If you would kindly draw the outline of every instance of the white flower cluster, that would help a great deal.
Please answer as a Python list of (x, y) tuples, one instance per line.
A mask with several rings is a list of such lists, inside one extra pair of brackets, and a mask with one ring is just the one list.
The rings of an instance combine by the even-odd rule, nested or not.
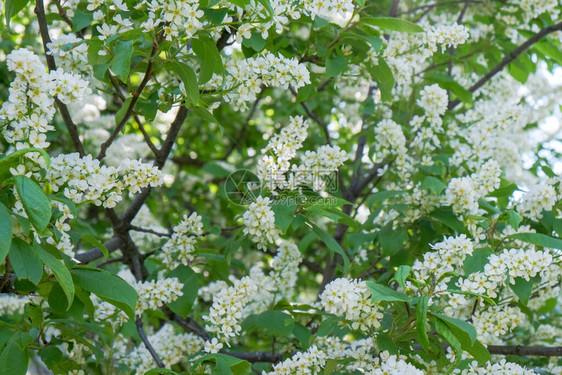
[(180, 36), (184, 36), (188, 39), (192, 38), (199, 30), (203, 28), (203, 23), (198, 19), (204, 16), (204, 11), (199, 9), (199, 2), (191, 0), (152, 0), (145, 2), (148, 13), (148, 18), (141, 26), (146, 32), (150, 32), (154, 30), (156, 26), (163, 25), (162, 29), (167, 40), (170, 41)]
[(342, 317), (346, 320), (350, 322), (350, 326), (354, 329), (359, 329), (363, 331), (380, 327), (380, 321), (384, 315), (379, 310), (379, 306), (371, 301), (371, 293), (365, 281), (361, 281), (354, 279), (338, 278), (328, 284), (320, 297), (320, 302), (323, 308), (328, 312)]
[(66, 73), (59, 69), (48, 74), (44, 65), (34, 53), (26, 49), (19, 49), (11, 52), (7, 58), (7, 69), (17, 74), (11, 84), (9, 97), (0, 110), (0, 122), (10, 124), (3, 129), (3, 135), (8, 142), (14, 144), (17, 150), (29, 147), (46, 148), (51, 144), (46, 141), (46, 132), (54, 129), (49, 123), (55, 114), (54, 99), (53, 95), (57, 95), (60, 101), (67, 104), (71, 102), (79, 100), (82, 96), (91, 92), (86, 81), (82, 80), (81, 76)]
[(93, 294), (91, 299), (94, 307), (94, 315), (93, 317), (96, 322), (105, 323), (110, 323), (114, 330), (120, 325), (128, 321), (129, 319), (128, 315), (123, 311), (119, 309), (115, 306), (107, 302), (103, 301)]
[(62, 69), (70, 71), (84, 71), (84, 73), (91, 73), (92, 69), (87, 59), (88, 45), (83, 39), (77, 37), (73, 34), (62, 34), (57, 37), (53, 38), (51, 42), (47, 44), (48, 54), (56, 57), (57, 63)]
[(480, 170), (472, 175), (451, 179), (444, 196), (444, 203), (452, 205), (453, 211), (456, 215), (478, 215), (481, 210), (479, 209), (478, 200), (495, 189), (499, 188), (501, 171), (500, 166), (494, 160), (490, 160), (481, 166)]
[(271, 263), (272, 269), (270, 276), (273, 281), (274, 290), (279, 300), (283, 297), (289, 297), (294, 291), (297, 280), (297, 276), (299, 269), (299, 265), (302, 261), (302, 256), (300, 251), (296, 244), (290, 242), (284, 241), (278, 247), (276, 256), (273, 259)]
[(506, 287), (508, 276), (510, 284), (515, 284), (515, 277), (521, 277), (528, 281), (533, 277), (547, 270), (553, 261), (552, 255), (547, 251), (537, 251), (533, 249), (526, 250), (513, 248), (509, 250), (505, 249), (499, 254), (493, 254), (489, 256), (488, 261), (484, 268), (484, 272), (476, 272), (471, 274), (465, 279), (461, 278), (457, 281), (457, 285), (464, 291), (487, 295), (494, 299), (498, 294), (498, 287)]
[(151, 164), (141, 162), (137, 160), (124, 160), (119, 168), (101, 165), (99, 160), (93, 159), (91, 155), (87, 155), (81, 158), (78, 153), (61, 154), (52, 159), (52, 163), (47, 176), (55, 193), (64, 187), (64, 195), (76, 204), (91, 202), (98, 206), (109, 208), (113, 207), (122, 200), (122, 193), (126, 188), (131, 196), (147, 186), (155, 187), (162, 184), (161, 172)]
[(195, 248), (196, 237), (203, 234), (201, 218), (195, 211), (190, 216), (184, 215), (183, 219), (178, 225), (173, 228), (173, 233), (170, 239), (165, 243), (159, 256), (162, 260), (165, 266), (169, 269), (174, 269), (182, 264), (187, 266), (193, 261)]
[(405, 356), (390, 355), (389, 351), (384, 351), (380, 353), (380, 360), (377, 358), (373, 369), (364, 373), (367, 375), (423, 375), (424, 373), (422, 370), (418, 369), (414, 366), (406, 362), (407, 357)]
[(303, 7), (303, 13), (310, 16), (314, 20), (316, 16), (318, 16), (327, 19), (331, 19), (337, 16), (345, 19), (349, 13), (353, 13), (354, 9), (353, 1), (348, 0), (303, 0), (300, 5)]
[(241, 329), (239, 322), (242, 316), (242, 311), (247, 303), (252, 300), (253, 296), (258, 290), (257, 286), (248, 276), (234, 282), (232, 286), (221, 290), (218, 294), (214, 296), (212, 305), (208, 316), (202, 316), (209, 323), (204, 327), (208, 332), (215, 335), (220, 342), (228, 343), (229, 339), (238, 335)]
[(387, 155), (392, 154), (402, 155), (406, 154), (406, 139), (400, 125), (390, 119), (384, 119), (377, 124), (374, 129), (375, 137), (375, 149), (377, 153), (377, 160), (383, 160)]
[[(437, 84), (434, 84), (429, 86), (425, 86), (420, 92), (420, 99), (418, 99), (418, 104), (424, 108), (427, 117), (431, 119), (436, 119), (443, 115), (447, 109), (448, 102), (448, 98), (447, 91), (443, 89)], [(431, 120), (429, 121), (433, 122), (436, 120)]]
[(263, 372), (264, 375), (300, 375), (319, 374), (324, 367), (327, 359), (326, 353), (318, 349), (316, 345), (312, 345), (306, 352), (298, 352), (289, 358), (280, 363), (278, 363), (273, 366), (273, 370), (267, 373)]
[(482, 343), (490, 345), (504, 343), (501, 337), (509, 333), (519, 325), (526, 320), (526, 315), (517, 307), (505, 305), (499, 306), (491, 306), (483, 311), (477, 311), (473, 317), (473, 324), (478, 334), (478, 338)]
[(316, 151), (306, 151), (302, 159), (302, 164), (291, 164), (291, 159), (295, 158), (297, 154), (307, 136), (308, 121), (304, 121), (302, 116), (289, 117), (289, 124), (281, 130), (279, 134), (274, 135), (262, 151), (265, 154), (273, 154), (263, 156), (258, 163), (258, 175), (266, 188), (271, 191), (287, 189), (294, 190), (305, 185), (316, 191), (323, 189), (326, 184), (324, 177), (331, 174), (339, 168), (347, 159), (346, 153), (337, 146), (324, 145), (319, 147)]
[(24, 313), (25, 305), (30, 301), (30, 297), (26, 296), (21, 296), (6, 294), (0, 294), (0, 315), (2, 316), (18, 314), (23, 315)]
[[(391, 32), (389, 41), (383, 53), (387, 62), (393, 70), (398, 86), (404, 85), (403, 90), (411, 90), (410, 83), (412, 75), (423, 70), (427, 66), (423, 62), (432, 60), (429, 58), (440, 48), (444, 50), (450, 47), (455, 47), (459, 44), (465, 43), (469, 37), (468, 30), (465, 26), (454, 24), (431, 25), (422, 23), (421, 25), (426, 31), (422, 33), (411, 33)], [(371, 59), (375, 59), (378, 54), (375, 50), (371, 54)]]
[(71, 229), (70, 224), (69, 226), (68, 221), (74, 218), (69, 207), (65, 204), (61, 202), (52, 200), (51, 203), (61, 214), (56, 220), (54, 224), (56, 229), (60, 232), (60, 237), (56, 236), (47, 237), (46, 242), (54, 246), (59, 250), (71, 257), (74, 257), (75, 254), (74, 249), (70, 235), (68, 233)]
[(136, 314), (139, 315), (146, 310), (155, 310), (167, 303), (173, 302), (179, 297), (183, 295), (182, 289), (184, 285), (175, 277), (170, 278), (165, 278), (161, 279), (135, 283), (133, 286), (137, 292), (138, 298), (136, 309)]
[(507, 361), (504, 359), (497, 363), (493, 363), (489, 362), (484, 366), (480, 366), (476, 361), (471, 362), (468, 368), (459, 373), (461, 375), (486, 375), (490, 374), (499, 375), (535, 375), (537, 374), (533, 371), (525, 368), (515, 363), (510, 362), (506, 362)]
[[(203, 346), (203, 340), (197, 336), (191, 333), (175, 334), (173, 325), (165, 324), (159, 331), (152, 335), (148, 335), (148, 340), (162, 361), (165, 367), (169, 369), (174, 365), (179, 363), (188, 356), (199, 352)], [(143, 343), (129, 352), (128, 352), (123, 341), (116, 341), (114, 345), (117, 352), (115, 358), (117, 362), (123, 363), (132, 369), (135, 369), (137, 374), (143, 374), (151, 369), (155, 367), (154, 360)]]
[(208, 84), (209, 88), (222, 88), (221, 90), (232, 90), (223, 96), (225, 100), (232, 103), (234, 108), (239, 110), (243, 110), (247, 108), (247, 103), (256, 100), (257, 96), (262, 90), (261, 86), (272, 87), (281, 87), (287, 89), (290, 84), (295, 90), (310, 83), (310, 76), (309, 72), (304, 64), (298, 62), (298, 58), (287, 58), (281, 55), (277, 56), (268, 52), (266, 55), (230, 62), (226, 69), (228, 73), (224, 82), (222, 76), (215, 74)]
[(529, 191), (523, 195), (520, 201), (517, 205), (517, 210), (520, 215), (536, 220), (542, 218), (542, 211), (544, 210), (548, 211), (552, 209), (558, 200), (559, 197), (554, 187), (548, 184), (544, 183), (542, 184), (536, 185), (529, 187)]
[(258, 249), (266, 250), (269, 243), (275, 243), (279, 236), (279, 231), (275, 224), (275, 216), (269, 205), (270, 203), (270, 198), (264, 197), (259, 196), (255, 202), (251, 203), (248, 209), (243, 216), (243, 222), (244, 226), (243, 233), (249, 235), (253, 242), (257, 243)]

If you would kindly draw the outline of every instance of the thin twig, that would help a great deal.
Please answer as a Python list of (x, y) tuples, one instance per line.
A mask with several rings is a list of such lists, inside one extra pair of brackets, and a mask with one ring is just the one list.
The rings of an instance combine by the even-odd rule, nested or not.
[(157, 364), (159, 368), (163, 368), (165, 367), (163, 363), (158, 355), (150, 343), (144, 331), (143, 326), (143, 322), (141, 316), (137, 316), (136, 319), (136, 323), (137, 331), (139, 335), (145, 346)]
[[(503, 60), (493, 68), (484, 76), (469, 88), (467, 91), (474, 92), (481, 87), (505, 67), (534, 44), (549, 34), (558, 31), (562, 30), (562, 22), (552, 25), (542, 29), (517, 48), (502, 59)], [(454, 109), (460, 102), (459, 98), (450, 102), (447, 109), (451, 110)]]
[[(38, 24), (46, 59), (47, 65), (50, 71), (56, 71), (57, 69), (56, 63), (53, 55), (49, 54), (49, 50), (47, 46), (51, 41), (48, 29), (43, 0), (36, 0), (35, 12), (37, 16)], [(71, 117), (67, 106), (63, 103), (55, 96), (55, 101), (72, 141), (74, 148), (82, 158), (86, 154), (79, 136), (77, 127)]]
[(144, 228), (132, 225), (130, 225), (130, 229), (134, 231), (152, 234), (157, 236), (164, 237), (171, 237), (171, 234), (169, 233), (164, 233), (153, 230), (148, 228)]
[[(321, 119), (315, 114), (311, 111), (306, 102), (304, 102), (304, 101), (300, 103), (302, 107), (305, 111), (308, 117), (310, 118), (318, 124), (320, 125), (324, 132), (326, 141), (330, 146), (332, 144), (331, 141), (328, 128), (328, 124)], [(291, 92), (295, 97), (296, 98), (298, 94), (296, 90), (291, 86), (289, 86), (289, 88)]]

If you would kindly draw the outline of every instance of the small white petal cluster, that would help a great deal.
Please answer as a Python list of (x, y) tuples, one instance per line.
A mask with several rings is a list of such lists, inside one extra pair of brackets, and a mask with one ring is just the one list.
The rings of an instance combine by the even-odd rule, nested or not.
[(56, 220), (54, 224), (60, 233), (60, 237), (51, 236), (46, 239), (46, 242), (54, 246), (59, 250), (71, 257), (75, 256), (74, 247), (70, 236), (68, 233), (71, 229), (70, 224), (69, 226), (68, 221), (74, 218), (69, 207), (65, 204), (61, 202), (52, 200), (51, 203), (61, 214)]
[(481, 166), (479, 171), (469, 176), (460, 177), (451, 179), (444, 196), (444, 203), (452, 205), (453, 211), (456, 215), (478, 215), (481, 210), (479, 209), (478, 200), (499, 187), (501, 171), (500, 166), (493, 160), (489, 160)]
[(233, 90), (223, 95), (225, 100), (232, 103), (234, 108), (238, 110), (243, 110), (247, 109), (247, 103), (255, 101), (262, 89), (262, 85), (269, 87), (281, 87), (287, 89), (291, 86), (295, 89), (302, 87), (310, 83), (310, 73), (304, 64), (300, 63), (297, 58), (287, 58), (281, 55), (277, 56), (269, 52), (265, 55), (232, 62), (226, 67), (228, 74), (224, 82), (222, 76), (218, 75), (214, 75), (207, 85), (210, 88), (221, 88), (221, 90)]
[(275, 224), (275, 216), (269, 205), (270, 203), (270, 198), (264, 197), (259, 196), (255, 202), (251, 203), (248, 209), (243, 216), (243, 224), (244, 226), (243, 233), (249, 235), (252, 241), (256, 243), (259, 249), (266, 250), (269, 243), (274, 243), (279, 237), (279, 231)]
[(374, 129), (375, 137), (375, 149), (377, 152), (377, 159), (383, 160), (386, 156), (391, 154), (402, 155), (406, 154), (406, 139), (400, 125), (390, 119), (384, 119), (377, 124)]
[(119, 309), (115, 306), (98, 298), (97, 296), (93, 295), (91, 299), (94, 306), (94, 320), (101, 323), (110, 323), (114, 330), (115, 329), (122, 324), (128, 321), (129, 319), (128, 315), (123, 311)]
[(559, 198), (554, 187), (546, 183), (536, 185), (529, 187), (529, 191), (523, 195), (520, 201), (517, 205), (517, 210), (520, 215), (536, 220), (542, 218), (542, 210), (550, 211), (553, 208)]
[(194, 211), (190, 216), (184, 215), (183, 219), (178, 225), (174, 227), (172, 237), (164, 245), (159, 256), (168, 269), (174, 269), (182, 264), (187, 266), (193, 261), (194, 257), (193, 253), (195, 250), (195, 244), (197, 236), (201, 236), (203, 233), (203, 225), (201, 221), (202, 218)]
[(379, 310), (379, 306), (371, 301), (371, 293), (365, 281), (361, 281), (354, 279), (338, 278), (328, 284), (320, 297), (320, 302), (323, 308), (328, 312), (342, 317), (346, 320), (350, 322), (350, 326), (354, 329), (359, 329), (366, 331), (372, 328), (378, 328), (383, 315)]
[(165, 36), (166, 40), (170, 41), (176, 38), (181, 34), (187, 38), (192, 38), (197, 32), (203, 28), (203, 23), (199, 20), (204, 14), (203, 10), (199, 10), (199, 1), (187, 0), (178, 1), (174, 0), (152, 0), (146, 1), (148, 18), (141, 26), (146, 32), (152, 32), (156, 26), (161, 25)]
[(302, 115), (289, 118), (289, 125), (283, 128), (280, 133), (273, 136), (266, 147), (262, 151), (265, 155), (258, 161), (258, 175), (266, 188), (271, 191), (287, 189), (292, 190), (303, 187), (309, 187), (316, 191), (324, 189), (326, 185), (325, 177), (337, 170), (347, 159), (346, 153), (337, 146), (325, 145), (320, 147), (315, 151), (306, 151), (302, 158), (302, 164), (291, 164), (290, 160), (297, 156), (297, 152), (302, 146), (303, 141), (307, 138), (308, 121), (304, 121)]
[(490, 374), (499, 375), (535, 375), (537, 374), (533, 371), (525, 368), (515, 363), (507, 362), (504, 358), (500, 362), (494, 363), (488, 362), (485, 366), (481, 366), (475, 361), (472, 362), (467, 369), (463, 370), (459, 375), (486, 375)]
[(93, 159), (91, 155), (87, 155), (81, 158), (77, 152), (69, 154), (61, 154), (52, 159), (52, 163), (47, 175), (53, 189), (56, 192), (62, 189), (66, 198), (77, 204), (91, 202), (98, 206), (109, 208), (115, 207), (122, 199), (123, 190), (127, 189), (130, 195), (137, 193), (143, 188), (149, 186), (155, 187), (162, 184), (161, 172), (155, 167), (150, 164), (135, 160), (124, 160), (122, 165), (118, 168), (101, 165), (99, 160)]
[[(88, 45), (83, 39), (79, 38), (75, 35), (70, 33), (71, 34), (62, 34), (52, 39), (50, 43), (47, 43), (48, 50), (47, 54), (51, 55), (55, 57), (58, 65), (65, 70), (72, 71), (82, 71), (86, 70), (85, 73), (91, 73), (92, 69), (90, 64), (88, 64), (87, 54), (88, 52)], [(68, 48), (69, 44), (73, 47)]]
[[(8, 142), (14, 144), (16, 149), (20, 149), (29, 147), (46, 148), (51, 144), (46, 141), (46, 132), (54, 129), (49, 123), (53, 118), (55, 111), (53, 95), (57, 95), (64, 104), (79, 100), (84, 94), (88, 94), (92, 91), (87, 87), (88, 83), (79, 76), (63, 72), (61, 68), (48, 74), (44, 65), (34, 53), (26, 49), (19, 49), (11, 52), (7, 58), (7, 69), (17, 74), (10, 86), (9, 97), (0, 110), (0, 122), (9, 124), (11, 126), (5, 126), (2, 131), (5, 138)], [(35, 160), (39, 160), (38, 155)]]
[(18, 314), (23, 315), (25, 306), (30, 301), (30, 297), (26, 296), (21, 296), (6, 294), (0, 294), (0, 315), (4, 316), (7, 315), (11, 315)]
[(500, 306), (491, 306), (486, 310), (482, 311), (478, 311), (474, 314), (472, 323), (477, 331), (478, 335), (478, 338), (482, 343), (490, 345), (504, 343), (501, 337), (509, 333), (519, 325), (526, 320), (526, 315), (517, 307), (505, 305)]
[(146, 310), (155, 310), (167, 303), (173, 302), (179, 297), (183, 295), (182, 289), (184, 285), (175, 277), (161, 279), (135, 283), (133, 286), (137, 292), (138, 298), (136, 309), (137, 316)]
[(447, 91), (443, 89), (437, 84), (434, 84), (429, 86), (425, 86), (420, 92), (420, 99), (418, 99), (418, 104), (425, 109), (426, 116), (432, 118), (436, 118), (444, 114), (447, 108), (448, 102), (448, 98)]
[(325, 352), (318, 349), (316, 345), (312, 345), (306, 352), (298, 352), (291, 357), (273, 366), (273, 370), (267, 373), (263, 372), (262, 374), (266, 375), (299, 375), (320, 374), (326, 363), (327, 357)]
[(203, 350), (207, 353), (217, 353), (223, 348), (223, 344), (218, 341), (217, 338), (212, 338), (212, 339), (205, 342)]
[(288, 297), (294, 292), (294, 288), (296, 284), (299, 265), (302, 261), (302, 256), (300, 251), (296, 244), (290, 242), (284, 241), (278, 247), (276, 256), (273, 259), (271, 263), (272, 269), (270, 276), (273, 281), (273, 285), (275, 291), (274, 295), (278, 296), (278, 300), (284, 297)]
[[(162, 361), (165, 367), (169, 369), (174, 365), (179, 363), (188, 356), (199, 352), (203, 346), (203, 340), (197, 336), (191, 333), (175, 334), (173, 325), (165, 324), (159, 331), (152, 335), (148, 335), (148, 340)], [(115, 356), (116, 361), (126, 365), (132, 369), (135, 369), (137, 374), (143, 374), (151, 369), (155, 367), (154, 360), (143, 343), (128, 353), (122, 342), (115, 343), (117, 353)]]
[(303, 8), (303, 13), (310, 16), (314, 20), (316, 16), (318, 16), (327, 19), (331, 19), (335, 17), (333, 16), (338, 16), (342, 18), (346, 18), (346, 13), (352, 13), (354, 10), (354, 6), (352, 1), (348, 0), (305, 0), (299, 3)]
[(203, 319), (209, 323), (204, 327), (208, 332), (216, 336), (220, 342), (228, 343), (228, 340), (238, 335), (241, 329), (239, 322), (242, 317), (242, 311), (247, 303), (252, 300), (253, 296), (258, 290), (257, 286), (248, 276), (234, 282), (232, 286), (222, 290), (214, 296), (212, 305), (208, 316), (203, 316)]
[(547, 271), (549, 267), (553, 262), (553, 258), (549, 251), (537, 251), (533, 249), (526, 250), (513, 248), (511, 249), (505, 249), (499, 254), (493, 254), (488, 257), (489, 262), (484, 267), (484, 271), (470, 274), (466, 279), (460, 278), (456, 284), (464, 291), (487, 295), (494, 298), (498, 295), (498, 288), (507, 286), (508, 276), (510, 284), (515, 284), (515, 278), (520, 277), (528, 281), (532, 278)]
[(422, 370), (418, 369), (414, 366), (406, 362), (406, 357), (404, 356), (390, 355), (389, 351), (384, 351), (380, 353), (380, 361), (378, 361), (378, 365), (374, 365), (375, 368), (365, 372), (366, 375), (423, 375), (424, 373)]
[(426, 32), (426, 36), (427, 40), (430, 45), (435, 45), (440, 46), (444, 50), (450, 47), (456, 48), (459, 44), (463, 44), (467, 41), (470, 36), (468, 30), (466, 26), (457, 24), (448, 25), (441, 25), (431, 26), (429, 30)]

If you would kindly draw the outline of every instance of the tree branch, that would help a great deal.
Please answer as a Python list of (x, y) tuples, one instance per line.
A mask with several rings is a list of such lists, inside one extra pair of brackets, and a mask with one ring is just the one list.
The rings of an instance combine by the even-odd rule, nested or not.
[(489, 352), (492, 354), (501, 355), (508, 355), (531, 356), (543, 356), (547, 357), (552, 356), (562, 356), (562, 346), (554, 347), (532, 346), (523, 346), (519, 345), (511, 346), (489, 345), (487, 347)]
[[(50, 71), (56, 71), (57, 69), (56, 63), (53, 55), (49, 54), (49, 50), (47, 46), (51, 41), (48, 29), (43, 0), (36, 0), (35, 12), (37, 16), (38, 24), (46, 59), (47, 65)], [(67, 106), (63, 103), (55, 96), (55, 102), (62, 117), (74, 147), (74, 148), (82, 158), (86, 154), (79, 136), (77, 127), (71, 117)]]
[(227, 354), (227, 355), (251, 362), (271, 362), (273, 363), (278, 362), (282, 359), (282, 355), (280, 353), (262, 352), (241, 352), (225, 351), (221, 351), (221, 353)]
[(143, 322), (141, 316), (137, 316), (136, 319), (136, 323), (137, 331), (139, 335), (145, 346), (155, 361), (157, 363), (158, 367), (163, 368), (165, 367), (163, 363), (158, 355), (150, 343), (144, 331), (143, 326)]
[[(84, 252), (76, 255), (75, 258), (77, 260), (82, 264), (86, 264), (95, 260), (103, 257), (103, 252), (98, 248), (94, 248)], [(121, 247), (122, 243), (121, 239), (118, 237), (114, 237), (103, 244), (107, 249), (110, 254)]]
[[(481, 87), (505, 67), (534, 44), (549, 34), (558, 31), (562, 30), (562, 22), (552, 25), (542, 29), (513, 51), (503, 58), (504, 59), (493, 68), (484, 76), (468, 89), (470, 92), (474, 92)], [(459, 104), (461, 100), (457, 99), (449, 103), (448, 108), (450, 111)]]
[[(304, 102), (304, 101), (300, 103), (302, 107), (305, 111), (308, 117), (320, 125), (324, 132), (327, 144), (331, 145), (331, 141), (328, 128), (328, 124), (321, 119), (315, 114), (311, 111), (306, 102)], [(298, 94), (296, 90), (291, 86), (289, 86), (289, 88), (291, 92), (295, 97), (296, 98)]]

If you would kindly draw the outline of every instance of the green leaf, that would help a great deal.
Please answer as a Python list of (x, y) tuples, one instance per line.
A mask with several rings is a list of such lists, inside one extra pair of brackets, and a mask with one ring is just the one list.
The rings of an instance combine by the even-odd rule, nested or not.
[(387, 301), (397, 301), (408, 302), (412, 299), (405, 294), (394, 290), (390, 288), (376, 283), (372, 281), (367, 281), (367, 286), (371, 289), (372, 297), (372, 302)]
[(469, 323), (463, 320), (449, 317), (441, 314), (433, 313), (433, 315), (441, 319), (447, 323), (451, 327), (455, 327), (466, 333), (470, 339), (471, 346), (474, 343), (477, 337), (477, 333), (474, 327)]
[(214, 354), (208, 354), (198, 359), (195, 365), (202, 362), (215, 362), (216, 366), (212, 374), (215, 375), (227, 375), (231, 374), (238, 375), (248, 375), (252, 373), (252, 369), (250, 364), (246, 361), (235, 357), (220, 353), (216, 353)]
[(29, 358), (26, 349), (22, 350), (16, 343), (12, 342), (8, 342), (4, 348), (0, 356), (0, 369), (2, 369), (2, 373), (8, 375), (26, 375), (28, 366)]
[(383, 254), (390, 256), (395, 254), (402, 250), (404, 242), (408, 239), (407, 229), (403, 228), (397, 229), (396, 230), (392, 228), (392, 223), (382, 229), (378, 233), (378, 241), (381, 245)]
[(287, 230), (292, 222), (294, 218), (294, 212), (297, 207), (297, 203), (292, 200), (282, 200), (280, 201), (275, 201), (271, 204), (271, 208), (274, 213), (275, 217), (275, 224), (281, 229), (282, 233), (286, 233)]
[(552, 237), (544, 234), (538, 233), (515, 233), (506, 237), (519, 240), (537, 245), (545, 248), (562, 249), (562, 240), (557, 238)]
[(10, 26), (10, 22), (11, 18), (24, 8), (25, 8), (29, 1), (30, 0), (6, 0), (4, 6), (6, 22), (8, 27)]
[(35, 246), (36, 253), (41, 261), (51, 269), (60, 285), (63, 290), (68, 302), (67, 307), (68, 309), (72, 305), (75, 290), (74, 285), (71, 274), (67, 268), (62, 261), (56, 258), (40, 246)]
[(40, 281), (43, 273), (43, 267), (32, 246), (28, 243), (18, 238), (14, 238), (12, 242), (9, 254), (9, 260), (18, 278), (27, 279), (36, 284)]
[(326, 61), (326, 76), (329, 77), (336, 77), (340, 75), (344, 70), (347, 64), (345, 57), (341, 56), (332, 56), (334, 57), (327, 58)]
[(384, 30), (403, 32), (410, 33), (415, 33), (422, 32), (425, 30), (417, 24), (402, 19), (391, 17), (362, 17), (360, 22), (365, 23), (369, 25), (376, 26)]
[(261, 36), (261, 33), (254, 31), (252, 33), (250, 38), (244, 38), (242, 44), (247, 47), (249, 47), (256, 51), (256, 52), (260, 52), (264, 49), (266, 44), (266, 40)]
[(184, 63), (178, 61), (173, 60), (173, 61), (166, 61), (166, 67), (170, 70), (176, 73), (184, 84), (189, 102), (196, 106), (199, 101), (199, 90), (197, 81), (197, 77), (195, 73), (191, 67)]
[(87, 233), (82, 235), (81, 234), (80, 240), (88, 243), (98, 248), (102, 251), (103, 255), (103, 261), (107, 260), (109, 253), (108, 249), (104, 246), (105, 245), (93, 236), (93, 235)]
[(324, 337), (329, 335), (336, 327), (336, 326), (340, 321), (340, 319), (336, 317), (332, 316), (331, 316), (322, 321), (318, 327), (317, 331), (316, 332), (316, 336), (320, 337)]
[(464, 229), (464, 224), (455, 216), (450, 207), (443, 207), (436, 210), (429, 214), (429, 216), (435, 219), (450, 228), (459, 233), (462, 233)]
[(466, 276), (476, 272), (480, 272), (484, 270), (484, 266), (488, 263), (488, 257), (494, 253), (492, 249), (488, 248), (478, 248), (473, 251), (472, 255), (466, 257), (463, 263), (463, 269)]
[(427, 352), (429, 351), (429, 340), (427, 332), (427, 323), (428, 303), (429, 299), (428, 296), (421, 296), (417, 303), (417, 311), (416, 330), (418, 341), (424, 350)]
[(93, 19), (93, 15), (92, 12), (81, 10), (83, 9), (77, 8), (74, 11), (74, 15), (72, 18), (72, 31), (75, 32), (79, 31), (90, 25)]
[(0, 265), (4, 259), (7, 255), (10, 249), (12, 238), (12, 223), (11, 216), (8, 210), (4, 205), (5, 204), (0, 203)]
[(273, 336), (287, 336), (293, 331), (295, 323), (294, 319), (289, 315), (281, 311), (277, 310), (273, 310), (271, 311), (265, 311), (255, 317), (255, 326), (260, 329), (264, 329), (265, 331)]
[(131, 65), (131, 60), (134, 50), (133, 41), (120, 41), (116, 44), (114, 49), (115, 53), (110, 66), (111, 71), (119, 77), (122, 82), (127, 82)]
[(325, 364), (323, 374), (326, 375), (330, 375), (334, 372), (337, 367), (339, 363), (339, 361), (334, 359), (328, 359)]
[(123, 311), (132, 318), (136, 309), (137, 299), (137, 294), (134, 288), (121, 278), (103, 270), (81, 267), (70, 270), (75, 284), (81, 287), (85, 290), (95, 294), (101, 299), (114, 305)]
[(120, 124), (122, 120), (123, 120), (132, 100), (132, 97), (128, 97), (122, 104), (118, 111), (115, 114), (115, 122), (116, 124)]
[(370, 207), (375, 203), (384, 201), (392, 197), (404, 194), (407, 191), (403, 190), (390, 190), (388, 191), (380, 191), (373, 194), (368, 197), (366, 202), (369, 207)]
[(39, 185), (27, 177), (19, 175), (14, 177), (15, 179), (17, 191), (20, 197), (25, 211), (31, 223), (40, 234), (48, 225), (51, 215), (51, 207), (49, 199)]
[(193, 50), (200, 59), (199, 84), (204, 84), (212, 78), (213, 72), (220, 75), (224, 74), (224, 69), (221, 57), (214, 41), (206, 36), (200, 36), (196, 39), (191, 40)]
[(514, 229), (518, 229), (519, 225), (522, 221), (523, 219), (518, 213), (513, 210), (509, 210), (507, 211), (508, 219), (508, 224)]
[(344, 273), (349, 269), (350, 263), (348, 256), (338, 242), (331, 236), (312, 222), (309, 222), (309, 224), (312, 228), (317, 237), (323, 241), (331, 252), (339, 254), (342, 258), (344, 262)]
[(396, 271), (393, 279), (404, 289), (406, 289), (405, 284), (405, 282), (411, 271), (411, 267), (407, 265), (401, 265)]
[(168, 307), (175, 313), (182, 317), (187, 317), (197, 297), (199, 288), (199, 281), (196, 273), (189, 267), (182, 265), (171, 271), (168, 277), (176, 277), (183, 284), (182, 293), (184, 294), (174, 301), (167, 304)]
[(420, 187), (421, 189), (425, 189), (433, 191), (436, 195), (440, 195), (442, 191), (446, 189), (448, 187), (441, 180), (435, 177), (431, 176), (428, 176), (421, 182)]
[(444, 338), (448, 342), (458, 355), (462, 354), (461, 344), (457, 338), (449, 328), (447, 324), (441, 319), (435, 319), (435, 327), (438, 334)]
[(514, 191), (519, 190), (517, 185), (513, 183), (510, 184), (499, 188), (495, 190), (488, 194), (488, 196), (495, 197), (508, 197), (512, 196)]
[(384, 101), (391, 101), (393, 97), (392, 96), (392, 90), (394, 86), (395, 80), (392, 72), (390, 68), (386, 62), (383, 57), (378, 57), (378, 64), (374, 65), (370, 63), (366, 64), (366, 67), (372, 77), (376, 82), (379, 89), (381, 93), (381, 99)]
[(522, 304), (526, 306), (532, 293), (533, 285), (532, 279), (528, 281), (521, 277), (514, 277), (514, 284), (509, 284), (510, 287), (517, 296)]

